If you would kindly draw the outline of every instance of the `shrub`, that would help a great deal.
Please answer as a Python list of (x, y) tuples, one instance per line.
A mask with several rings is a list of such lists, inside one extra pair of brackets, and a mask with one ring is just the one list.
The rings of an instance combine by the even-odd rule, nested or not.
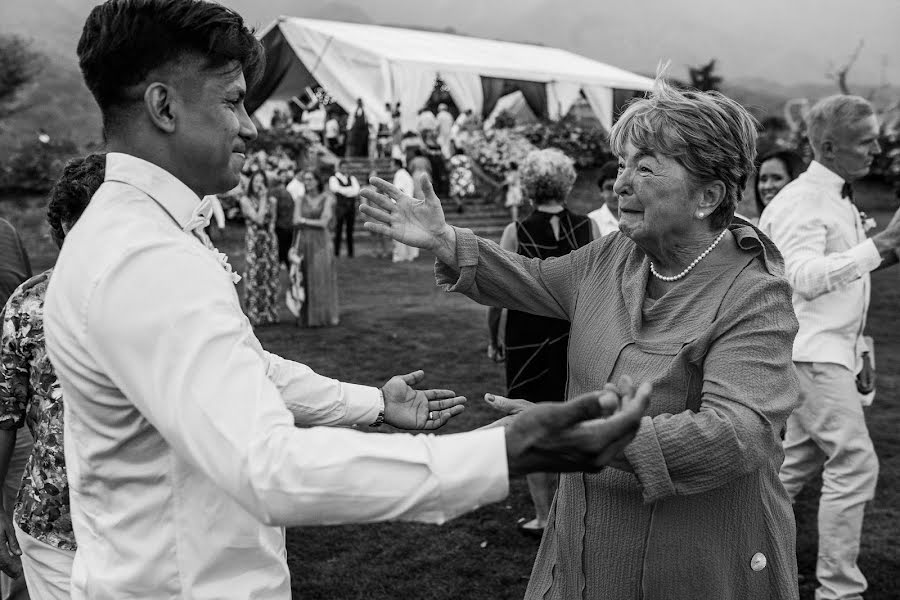
[(581, 125), (574, 119), (569, 116), (558, 121), (544, 121), (516, 128), (517, 131), (523, 135), (537, 148), (558, 148), (574, 160), (577, 168), (582, 169), (601, 165), (612, 158), (608, 143), (608, 135), (599, 125), (586, 127)]
[(36, 140), (26, 143), (13, 153), (5, 164), (0, 165), (0, 192), (22, 192), (43, 193), (48, 191), (56, 180), (66, 162), (80, 153), (79, 147), (70, 139), (53, 139), (46, 144)]

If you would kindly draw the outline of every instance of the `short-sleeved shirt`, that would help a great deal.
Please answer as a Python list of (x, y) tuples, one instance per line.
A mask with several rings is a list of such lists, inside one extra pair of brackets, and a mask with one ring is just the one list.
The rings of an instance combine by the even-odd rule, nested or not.
[(22, 531), (47, 544), (63, 550), (76, 551), (69, 506), (69, 490), (63, 448), (63, 401), (61, 387), (47, 354), (44, 338), (43, 315), (44, 298), (51, 269), (26, 281), (10, 297), (3, 317), (0, 338), (0, 429), (12, 429), (27, 424), (34, 439), (34, 446), (26, 464), (15, 507), (14, 519)]

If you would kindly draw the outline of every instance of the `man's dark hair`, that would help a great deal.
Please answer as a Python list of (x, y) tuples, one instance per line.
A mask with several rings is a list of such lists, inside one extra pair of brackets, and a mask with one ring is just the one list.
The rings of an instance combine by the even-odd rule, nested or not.
[(611, 179), (616, 180), (618, 176), (618, 161), (614, 160), (609, 160), (600, 167), (597, 183), (598, 187), (602, 188), (605, 181)]
[(105, 129), (115, 107), (141, 99), (143, 91), (135, 89), (153, 70), (178, 61), (186, 54), (194, 53), (206, 58), (210, 69), (220, 68), (232, 61), (239, 62), (249, 88), (263, 72), (265, 61), (264, 49), (238, 13), (217, 4), (200, 0), (108, 0), (93, 9), (85, 22), (77, 51), (84, 80), (103, 113)]
[(56, 244), (61, 247), (66, 234), (64, 228), (70, 229), (80, 217), (94, 194), (104, 181), (106, 156), (96, 153), (70, 160), (65, 166), (60, 176), (50, 191), (47, 212), (47, 220), (50, 226), (51, 236)]

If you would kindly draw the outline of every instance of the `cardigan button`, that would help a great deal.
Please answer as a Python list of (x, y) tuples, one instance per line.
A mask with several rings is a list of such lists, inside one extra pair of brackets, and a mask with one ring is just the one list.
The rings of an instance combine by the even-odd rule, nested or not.
[(767, 564), (767, 560), (764, 554), (758, 552), (752, 557), (751, 562), (751, 569), (756, 572), (763, 570)]

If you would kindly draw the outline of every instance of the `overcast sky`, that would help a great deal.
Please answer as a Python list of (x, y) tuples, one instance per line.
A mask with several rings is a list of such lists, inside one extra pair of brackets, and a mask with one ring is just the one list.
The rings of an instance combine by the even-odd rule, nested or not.
[[(225, 4), (238, 10), (252, 23), (263, 26), (281, 14), (316, 17), (344, 18), (390, 24), (414, 24), (438, 28), (450, 26), (468, 34), (559, 46), (607, 63), (650, 74), (660, 60), (672, 59), (673, 71), (684, 72), (684, 67), (719, 58), (721, 75), (732, 80), (760, 77), (780, 83), (825, 83), (829, 65), (844, 62), (862, 39), (865, 44), (849, 79), (853, 83), (879, 83), (884, 78), (893, 85), (900, 85), (900, 0), (532, 0), (223, 0)], [(0, 0), (0, 30), (14, 30), (47, 42), (54, 50), (74, 56), (74, 45), (86, 15), (97, 0)]]

